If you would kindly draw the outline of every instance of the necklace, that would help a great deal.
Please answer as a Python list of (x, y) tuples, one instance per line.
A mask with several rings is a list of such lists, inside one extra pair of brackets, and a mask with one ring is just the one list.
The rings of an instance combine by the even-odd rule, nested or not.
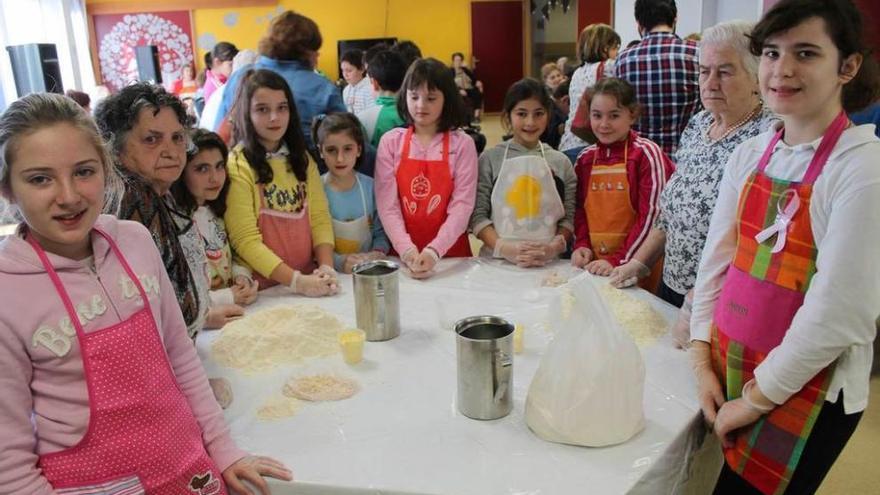
[(732, 125), (728, 127), (726, 131), (722, 135), (715, 139), (711, 138), (711, 130), (719, 124), (717, 120), (712, 123), (707, 130), (706, 137), (709, 142), (713, 144), (722, 141), (731, 134), (747, 123), (761, 111), (762, 107), (762, 103), (759, 102), (752, 110), (741, 119)]

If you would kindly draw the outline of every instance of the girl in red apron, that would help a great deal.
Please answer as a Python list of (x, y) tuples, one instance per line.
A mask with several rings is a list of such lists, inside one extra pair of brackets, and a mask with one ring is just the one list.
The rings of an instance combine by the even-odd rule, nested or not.
[(880, 94), (876, 63), (865, 53), (859, 11), (848, 1), (784, 0), (767, 12), (751, 33), (752, 52), (760, 56), (759, 82), (765, 104), (784, 120), (778, 128), (743, 143), (733, 153), (725, 171), (696, 283), (691, 331), (693, 357), (703, 415), (723, 444), (725, 462), (714, 493), (813, 494), (852, 434), (867, 403), (872, 349), (880, 303), (880, 272), (875, 261), (880, 234), (880, 168), (876, 167), (880, 141), (873, 134), (873, 126), (854, 126), (845, 114), (866, 106)]
[(269, 69), (250, 71), (241, 82), (240, 95), (234, 109), (234, 127), (238, 144), (230, 154), (228, 166), (230, 185), (224, 218), (231, 244), (238, 257), (252, 269), (261, 289), (280, 284), (288, 287), (295, 293), (313, 297), (335, 294), (338, 290), (333, 261), (333, 233), (328, 206), (316, 164), (309, 157), (290, 89), (284, 78)]
[(173, 289), (148, 231), (142, 225), (100, 214), (106, 199), (111, 206), (121, 185), (93, 121), (71, 100), (55, 94), (32, 94), (13, 103), (0, 119), (0, 190), (24, 220), (15, 233), (0, 242), (0, 285), (5, 308), (0, 313), (0, 360), (6, 364), (0, 390), (5, 405), (0, 408), (0, 435), (5, 440), (0, 462), (0, 484), (6, 492), (43, 494), (66, 493), (226, 494), (227, 486), (242, 489), (241, 478), (264, 484), (261, 474), (290, 480), (290, 472), (275, 460), (248, 456), (233, 444), (186, 330)]
[[(577, 197), (575, 215), (575, 240), (571, 263), (596, 275), (609, 276), (614, 268), (630, 261), (633, 255), (645, 241), (659, 213), (659, 196), (675, 167), (656, 143), (641, 137), (630, 128), (638, 116), (638, 106), (632, 86), (625, 81), (615, 78), (604, 78), (590, 90), (590, 116), (592, 128), (598, 142), (584, 151), (578, 158), (575, 170), (578, 177)], [(662, 271), (661, 259), (651, 270), (652, 276), (642, 282), (643, 287), (654, 292)]]
[(348, 273), (359, 263), (384, 258), (390, 247), (376, 210), (373, 189), (373, 179), (357, 171), (363, 161), (364, 135), (361, 124), (352, 113), (336, 113), (316, 117), (312, 132), (313, 139), (328, 169), (322, 177), (332, 219), (335, 242), (334, 264), (337, 270)]
[(475, 146), (471, 138), (456, 128), (465, 122), (465, 113), (451, 73), (441, 61), (431, 58), (416, 60), (408, 70), (398, 97), (398, 110), (408, 127), (391, 130), (383, 136), (377, 149), (376, 180), (376, 197), (380, 218), (394, 250), (401, 258), (414, 277), (424, 278), (434, 273), (434, 266), (441, 257), (468, 257), (472, 255), (467, 232), (468, 223), (474, 206), (477, 178), (477, 159)]
[(553, 102), (545, 87), (535, 79), (527, 78), (513, 84), (505, 96), (502, 121), (513, 134), (511, 139), (482, 154), (479, 161), (479, 177), (476, 205), (471, 220), (471, 229), (483, 243), (481, 255), (504, 259), (521, 267), (542, 266), (564, 253), (573, 235), (573, 218), (577, 179), (567, 157), (541, 142), (540, 138), (547, 126)]

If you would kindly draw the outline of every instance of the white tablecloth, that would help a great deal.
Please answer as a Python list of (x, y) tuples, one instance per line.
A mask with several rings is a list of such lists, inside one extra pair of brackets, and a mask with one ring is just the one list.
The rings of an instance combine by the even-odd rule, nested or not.
[[(549, 301), (560, 294), (558, 289), (540, 287), (542, 279), (554, 270), (567, 277), (576, 273), (564, 261), (545, 269), (522, 270), (492, 260), (441, 260), (439, 275), (423, 282), (400, 275), (401, 336), (387, 342), (366, 342), (363, 362), (353, 366), (345, 365), (340, 354), (254, 376), (218, 366), (211, 357), (210, 346), (220, 332), (204, 331), (196, 343), (209, 377), (225, 376), (232, 382), (234, 402), (225, 412), (234, 438), (243, 449), (281, 459), (294, 471), (295, 484), (272, 483), (274, 494), (364, 493), (401, 494), (454, 494), (701, 493), (717, 473), (717, 457), (696, 466), (691, 455), (703, 443), (694, 383), (685, 352), (675, 349), (668, 335), (642, 351), (646, 366), (645, 403), (646, 428), (627, 443), (606, 448), (587, 448), (549, 443), (535, 436), (525, 423), (524, 408), (528, 387), (552, 333), (546, 324)], [(498, 315), (525, 326), (525, 352), (514, 357), (514, 408), (509, 416), (492, 422), (469, 419), (457, 412), (455, 336), (451, 325), (459, 318), (476, 314)], [(256, 419), (255, 411), (268, 397), (279, 392), (285, 380), (294, 374), (330, 371), (354, 378), (361, 384), (361, 392), (349, 400), (327, 403), (305, 403), (294, 417), (269, 422)], [(309, 299), (285, 294), (281, 288), (269, 289), (248, 311), (280, 304), (311, 303), (329, 310), (345, 323), (356, 326), (351, 276), (341, 275), (342, 293), (329, 298)], [(676, 309), (644, 291), (627, 289), (650, 302), (671, 320)]]

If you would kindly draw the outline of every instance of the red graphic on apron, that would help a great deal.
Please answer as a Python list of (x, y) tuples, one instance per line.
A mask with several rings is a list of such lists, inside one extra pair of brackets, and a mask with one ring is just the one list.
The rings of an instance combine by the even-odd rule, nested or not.
[(412, 179), (411, 184), (411, 194), (414, 199), (418, 200), (422, 200), (428, 197), (431, 191), (431, 182), (421, 173)]
[(428, 205), (427, 212), (430, 215), (440, 204), (442, 199), (439, 194), (435, 194), (430, 200)]

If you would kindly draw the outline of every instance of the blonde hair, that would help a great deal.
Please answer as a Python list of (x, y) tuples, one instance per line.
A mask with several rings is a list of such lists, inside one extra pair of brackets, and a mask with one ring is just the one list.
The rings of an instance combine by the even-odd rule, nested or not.
[(561, 72), (558, 66), (554, 62), (550, 62), (545, 64), (541, 68), (541, 73), (542, 81), (546, 80), (546, 79), (552, 72), (557, 71)]
[[(11, 195), (11, 186), (10, 181), (11, 165), (15, 158), (16, 147), (19, 140), (44, 128), (59, 124), (68, 124), (82, 131), (98, 153), (101, 161), (105, 179), (104, 212), (114, 214), (118, 211), (119, 205), (124, 189), (124, 185), (114, 166), (114, 162), (92, 118), (73, 100), (63, 95), (52, 93), (34, 93), (14, 101), (0, 117), (0, 192), (5, 199), (9, 199)], [(16, 210), (12, 212), (17, 220), (21, 220), (20, 213)]]
[(609, 54), (612, 49), (621, 45), (621, 39), (618, 33), (609, 25), (602, 23), (597, 23), (589, 25), (582, 30), (578, 38), (577, 49), (577, 57), (580, 63), (595, 63), (603, 61), (609, 58)]

